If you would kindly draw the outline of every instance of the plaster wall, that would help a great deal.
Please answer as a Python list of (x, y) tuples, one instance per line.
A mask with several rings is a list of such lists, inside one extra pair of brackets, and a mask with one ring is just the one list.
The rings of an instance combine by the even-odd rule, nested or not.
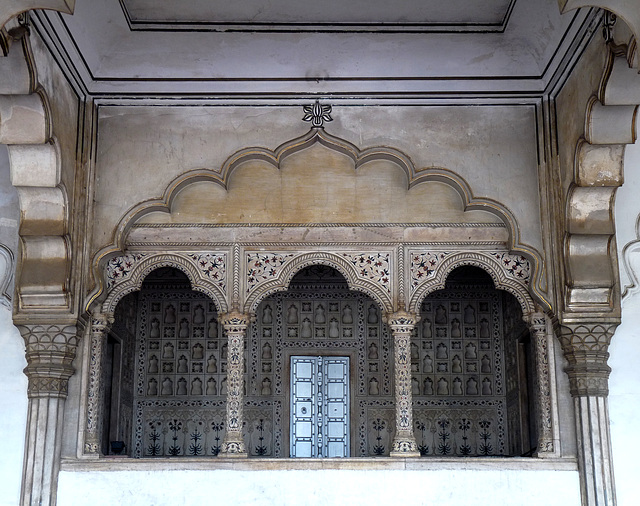
[[(95, 222), (93, 244), (93, 252), (112, 241), (113, 229), (128, 209), (142, 200), (161, 197), (170, 182), (188, 170), (204, 167), (218, 172), (226, 159), (241, 148), (257, 146), (272, 149), (307, 132), (308, 126), (300, 121), (302, 113), (299, 105), (288, 107), (243, 108), (239, 107), (101, 107), (99, 113), (96, 176)], [(368, 107), (336, 106), (333, 113), (334, 121), (325, 125), (326, 132), (351, 142), (360, 148), (383, 145), (398, 149), (411, 157), (416, 169), (434, 166), (447, 168), (462, 176), (470, 185), (476, 197), (492, 198), (505, 205), (518, 218), (522, 241), (541, 251), (542, 243), (538, 192), (530, 190), (538, 187), (537, 153), (534, 106), (435, 107)], [(336, 184), (334, 190), (352, 195), (353, 189)], [(292, 185), (282, 190), (294, 196), (298, 188)], [(421, 221), (432, 221), (430, 216), (423, 216)], [(253, 184), (262, 185), (263, 181), (257, 180)]]
[(27, 377), (21, 372), (26, 366), (25, 351), (22, 338), (16, 327), (12, 325), (11, 310), (0, 304), (0, 434), (2, 434), (2, 457), (0, 461), (0, 506), (14, 506), (19, 503), (21, 479), (22, 475), (23, 455), (27, 417)]
[(624, 260), (621, 264), (621, 284), (626, 293), (622, 300), (622, 322), (615, 332), (609, 349), (610, 355), (609, 364), (612, 369), (609, 384), (609, 400), (612, 446), (618, 505), (623, 506), (636, 504), (640, 489), (637, 478), (640, 473), (640, 463), (637, 457), (637, 450), (640, 446), (640, 435), (637, 428), (637, 422), (640, 418), (640, 375), (638, 371), (640, 360), (640, 291), (636, 283), (639, 275), (640, 253), (636, 248), (638, 239), (637, 222), (640, 212), (640, 205), (637, 197), (640, 190), (640, 141), (633, 145), (627, 146), (625, 158), (625, 183), (618, 191), (616, 201), (616, 229), (619, 253)]
[(11, 298), (3, 296), (1, 292), (5, 289), (9, 297), (13, 295), (13, 276), (16, 265), (10, 260), (17, 258), (18, 228), (18, 220), (19, 214), (17, 193), (10, 183), (9, 164), (6, 146), (0, 144), (0, 248), (4, 248), (5, 254), (0, 255), (0, 432), (3, 436), (3, 456), (0, 460), (0, 506), (13, 506), (19, 502), (27, 411), (27, 377), (21, 372), (26, 366), (25, 351), (22, 338), (11, 322)]
[(58, 493), (58, 506), (67, 506), (91, 502), (95, 506), (108, 505), (125, 502), (130, 505), (167, 505), (208, 504), (215, 500), (216, 504), (252, 505), (257, 504), (302, 505), (347, 504), (351, 505), (396, 504), (411, 505), (472, 504), (476, 506), (519, 506), (523, 504), (544, 504), (550, 506), (577, 506), (581, 505), (577, 471), (563, 471), (467, 470), (462, 464), (458, 470), (449, 469), (425, 471), (409, 470), (318, 470), (262, 471), (200, 470), (85, 472), (61, 472)]

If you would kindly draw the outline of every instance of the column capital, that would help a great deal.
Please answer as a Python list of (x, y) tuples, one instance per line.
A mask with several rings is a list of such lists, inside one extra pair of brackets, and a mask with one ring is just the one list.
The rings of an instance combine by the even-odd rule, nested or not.
[(80, 339), (75, 325), (39, 324), (25, 324), (17, 326), (26, 345), (26, 357), (28, 364), (24, 371), (29, 380), (28, 397), (66, 397), (68, 392), (68, 380), (74, 373), (72, 363), (76, 355), (77, 346)]
[(113, 313), (94, 312), (91, 316), (90, 325), (91, 323), (91, 333), (103, 332), (110, 329), (113, 324), (115, 320)]
[(253, 319), (252, 315), (246, 313), (242, 313), (238, 311), (230, 311), (230, 312), (219, 314), (219, 320), (227, 331), (244, 331)]
[(402, 333), (407, 332), (412, 332), (415, 325), (420, 321), (420, 317), (414, 313), (407, 312), (407, 311), (402, 310), (386, 315), (386, 321), (394, 333), (398, 332)]
[(576, 323), (563, 323), (560, 328), (560, 339), (565, 356), (569, 364), (566, 370), (570, 380), (570, 391), (573, 396), (601, 396), (606, 397), (608, 393), (608, 378), (611, 370), (607, 363), (609, 357), (608, 348), (617, 325), (616, 323), (588, 322), (578, 322)]

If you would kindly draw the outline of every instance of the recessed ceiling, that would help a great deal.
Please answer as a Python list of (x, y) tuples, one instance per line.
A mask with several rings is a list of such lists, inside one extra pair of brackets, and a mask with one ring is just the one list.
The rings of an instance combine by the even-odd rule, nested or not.
[(166, 95), (181, 96), (251, 97), (260, 100), (264, 97), (340, 96), (345, 97), (436, 97), (539, 96), (583, 39), (597, 30), (598, 10), (584, 9), (561, 15), (556, 0), (248, 0), (232, 2), (223, 0), (78, 0), (73, 16), (45, 10), (33, 13), (34, 25), (52, 51), (57, 51), (87, 91), (94, 96), (133, 97)]
[(238, 30), (347, 30), (385, 29), (392, 30), (448, 30), (453, 31), (476, 30), (499, 30), (503, 29), (515, 0), (401, 0), (320, 0), (245, 0), (241, 1), (213, 0), (120, 0), (124, 11), (133, 29), (148, 27), (168, 29), (177, 29), (191, 25), (221, 30), (229, 29)]

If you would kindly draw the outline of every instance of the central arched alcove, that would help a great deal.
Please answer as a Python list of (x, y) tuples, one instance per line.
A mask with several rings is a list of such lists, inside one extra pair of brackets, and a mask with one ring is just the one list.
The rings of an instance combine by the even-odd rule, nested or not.
[[(390, 335), (377, 303), (364, 293), (350, 290), (345, 278), (335, 269), (320, 264), (301, 269), (292, 279), (287, 291), (271, 294), (260, 303), (256, 312), (256, 321), (248, 332), (248, 394), (245, 412), (248, 433), (244, 439), (250, 439), (247, 449), (250, 455), (321, 457), (330, 456), (372, 456), (389, 454), (395, 413), (393, 399), (393, 356)], [(271, 407), (271, 417), (258, 419), (251, 411), (268, 402)], [(273, 434), (265, 435), (269, 428)]]
[(536, 425), (532, 416), (534, 395), (531, 389), (535, 369), (528, 327), (523, 320), (521, 306), (513, 295), (495, 288), (491, 277), (482, 268), (463, 266), (453, 270), (448, 277), (444, 289), (426, 295), (421, 306), (421, 320), (414, 333), (411, 346), (411, 364), (415, 435), (422, 456), (510, 456), (531, 455), (536, 446)]

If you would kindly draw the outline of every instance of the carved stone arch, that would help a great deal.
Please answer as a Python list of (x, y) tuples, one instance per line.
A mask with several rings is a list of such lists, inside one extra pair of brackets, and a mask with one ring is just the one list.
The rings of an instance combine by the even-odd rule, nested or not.
[(448, 257), (437, 267), (434, 275), (417, 287), (411, 298), (409, 305), (409, 310), (420, 315), (420, 307), (424, 298), (433, 291), (444, 289), (447, 278), (454, 269), (463, 266), (472, 266), (480, 268), (490, 275), (496, 289), (503, 290), (514, 296), (518, 301), (525, 316), (533, 314), (536, 310), (536, 306), (526, 284), (510, 277), (506, 273), (500, 262), (490, 254), (475, 252), (459, 252)]
[(184, 273), (188, 278), (194, 291), (202, 292), (212, 300), (220, 313), (228, 311), (226, 296), (222, 289), (202, 276), (196, 264), (191, 258), (177, 254), (164, 253), (147, 256), (134, 265), (126, 280), (116, 284), (110, 289), (101, 307), (102, 313), (113, 313), (119, 301), (126, 295), (140, 289), (145, 278), (153, 271), (162, 267), (173, 267)]
[(389, 313), (393, 312), (393, 305), (391, 294), (383, 287), (372, 281), (364, 279), (358, 276), (356, 268), (346, 260), (336, 253), (324, 252), (314, 252), (301, 254), (291, 259), (273, 279), (259, 285), (250, 293), (244, 304), (245, 312), (254, 313), (262, 300), (273, 293), (287, 290), (292, 279), (303, 268), (314, 265), (322, 265), (334, 268), (345, 277), (350, 290), (363, 292), (372, 298), (384, 312)]

